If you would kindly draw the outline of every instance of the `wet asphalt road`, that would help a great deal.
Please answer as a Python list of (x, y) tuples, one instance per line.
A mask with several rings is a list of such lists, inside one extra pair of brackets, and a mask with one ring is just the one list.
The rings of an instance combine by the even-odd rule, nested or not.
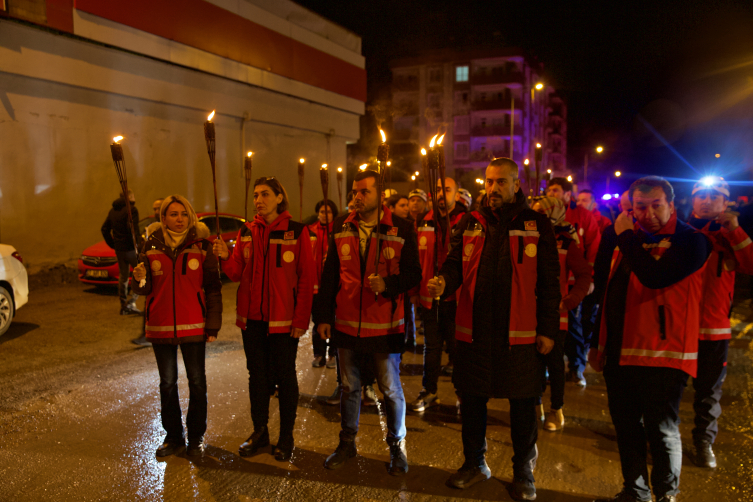
[[(512, 447), (509, 435), (509, 409), (506, 401), (490, 401), (488, 437), (488, 459), (494, 478), (462, 492), (445, 487), (446, 478), (463, 463), (459, 418), (455, 414), (455, 395), (448, 377), (441, 377), (439, 394), (443, 404), (422, 415), (409, 414), (407, 442), (410, 471), (404, 479), (387, 475), (388, 450), (383, 440), (387, 426), (377, 409), (364, 409), (358, 441), (359, 456), (337, 472), (326, 471), (321, 464), (338, 444), (339, 410), (322, 402), (335, 387), (335, 370), (311, 368), (311, 334), (307, 334), (299, 347), (298, 368), (301, 394), (296, 427), (296, 450), (291, 463), (277, 463), (267, 449), (253, 458), (239, 458), (237, 448), (251, 432), (246, 369), (239, 328), (234, 325), (235, 284), (224, 285), (224, 325), (217, 342), (210, 345), (207, 358), (209, 397), (208, 452), (202, 460), (189, 460), (182, 455), (158, 461), (154, 454), (163, 436), (159, 415), (158, 374), (152, 351), (128, 343), (139, 331), (142, 318), (117, 316), (118, 298), (82, 284), (36, 289), (0, 344), (0, 501), (77, 500), (206, 500), (247, 502), (261, 500), (423, 501), (428, 500), (509, 500)], [(621, 481), (615, 435), (606, 406), (605, 387), (601, 375), (588, 371), (585, 391), (567, 383), (565, 411), (567, 423), (562, 433), (540, 432), (537, 486), (539, 501), (584, 502), (619, 492)], [(716, 471), (701, 470), (685, 455), (679, 500), (700, 502), (753, 501), (753, 314), (747, 301), (736, 307), (720, 434), (715, 447), (719, 465)], [(417, 354), (409, 353), (404, 356), (403, 381), (407, 400), (413, 399), (421, 389), (421, 345)], [(682, 406), (682, 432), (685, 449), (690, 445), (692, 387), (688, 388)], [(270, 427), (274, 443), (278, 430), (277, 403), (273, 398)], [(188, 394), (182, 367), (179, 392), (185, 412)]]

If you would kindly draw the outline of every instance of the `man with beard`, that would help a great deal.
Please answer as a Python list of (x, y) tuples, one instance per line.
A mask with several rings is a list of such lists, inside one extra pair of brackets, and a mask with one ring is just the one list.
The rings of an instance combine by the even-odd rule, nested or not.
[(492, 476), (485, 460), (486, 449), (487, 403), (490, 398), (507, 398), (510, 403), (511, 436), (514, 450), (512, 496), (516, 500), (534, 500), (536, 496), (533, 473), (538, 455), (536, 445), (538, 426), (535, 405), (544, 376), (542, 362), (537, 352), (547, 354), (552, 350), (559, 327), (559, 306), (561, 299), (559, 283), (559, 261), (554, 232), (549, 218), (530, 209), (520, 188), (517, 163), (507, 158), (496, 158), (487, 167), (485, 179), (487, 199), (479, 209), (465, 215), (458, 224), (452, 239), (451, 250), (437, 278), (428, 281), (428, 296), (445, 298), (459, 290), (456, 320), (456, 353), (453, 380), (461, 401), (464, 465), (448, 479), (451, 486), (463, 489)]
[[(456, 301), (455, 295), (450, 295), (442, 301), (434, 302), (434, 296), (428, 294), (427, 287), (428, 281), (433, 278), (444, 263), (448, 253), (451, 233), (466, 211), (464, 207), (456, 202), (457, 185), (453, 178), (445, 178), (445, 192), (443, 196), (440, 180), (437, 187), (438, 198), (437, 205), (438, 211), (429, 211), (417, 222), (419, 254), (422, 270), (422, 280), (420, 286), (410, 293), (418, 297), (424, 329), (424, 357), (422, 389), (418, 396), (409, 406), (413, 412), (424, 412), (427, 408), (441, 404), (437, 395), (438, 380), (441, 368), (442, 350), (446, 342), (448, 350), (449, 363), (446, 369), (450, 375), (453, 371)], [(438, 269), (434, 269), (436, 261)]]
[[(388, 470), (391, 475), (404, 475), (408, 470), (405, 442), (405, 401), (399, 374), (399, 365), (404, 346), (404, 294), (420, 282), (421, 271), (413, 225), (405, 219), (394, 217), (388, 208), (383, 208), (377, 188), (378, 173), (369, 170), (356, 173), (353, 186), (355, 211), (335, 219), (328, 252), (313, 312), (320, 336), (330, 339), (337, 349), (342, 383), (340, 442), (335, 452), (326, 459), (324, 467), (335, 470), (357, 454), (355, 440), (358, 431), (363, 371), (359, 362), (366, 360), (373, 365), (379, 387), (385, 398), (388, 435), (391, 459)], [(379, 248), (374, 230), (378, 224), (380, 237)]]

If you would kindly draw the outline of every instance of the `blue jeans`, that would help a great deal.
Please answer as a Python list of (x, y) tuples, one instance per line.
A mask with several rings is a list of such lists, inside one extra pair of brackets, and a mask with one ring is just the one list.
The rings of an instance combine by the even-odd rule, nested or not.
[[(568, 359), (568, 370), (575, 372), (583, 372), (586, 365), (589, 348), (590, 332), (584, 333), (584, 327), (592, 329), (597, 309), (596, 304), (589, 307), (587, 302), (583, 302), (568, 313), (568, 335), (565, 341), (564, 351)], [(584, 312), (584, 303), (590, 312)]]
[(401, 354), (397, 353), (392, 354), (388, 353), (364, 354), (347, 349), (339, 348), (338, 353), (342, 384), (341, 407), (341, 425), (340, 440), (350, 442), (354, 441), (358, 431), (361, 401), (362, 375), (361, 362), (370, 358), (373, 362), (373, 367), (378, 385), (385, 398), (388, 433), (387, 438), (388, 443), (397, 442), (405, 437), (406, 433), (405, 419), (406, 405), (399, 373), (399, 367)]
[(167, 344), (152, 344), (158, 366), (160, 381), (161, 413), (162, 424), (167, 433), (166, 440), (174, 442), (183, 441), (184, 436), (177, 382), (178, 376), (177, 353), (179, 346), (182, 354), (189, 386), (189, 403), (186, 421), (189, 440), (197, 440), (203, 437), (207, 428), (207, 387), (205, 371), (205, 352), (206, 342), (194, 342), (177, 345)]
[(647, 440), (651, 449), (653, 464), (651, 475), (651, 485), (657, 499), (666, 495), (678, 494), (682, 461), (682, 448), (679, 427), (679, 413), (680, 403), (688, 375), (678, 369), (661, 367), (624, 366), (607, 362), (604, 372), (608, 395), (608, 405), (616, 433), (625, 491), (639, 500), (651, 500), (647, 460)]

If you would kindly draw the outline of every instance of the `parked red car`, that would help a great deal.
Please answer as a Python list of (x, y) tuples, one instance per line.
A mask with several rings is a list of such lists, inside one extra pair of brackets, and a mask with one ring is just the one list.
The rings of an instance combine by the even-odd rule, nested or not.
[[(96, 285), (112, 285), (117, 286), (119, 277), (119, 270), (115, 251), (103, 240), (85, 249), (78, 261), (79, 280), (84, 283)], [(228, 245), (231, 254), (233, 249), (238, 232), (245, 220), (239, 216), (227, 213), (219, 213), (221, 237)], [(212, 234), (209, 238), (210, 242), (216, 238), (214, 234), (216, 226), (215, 219), (215, 213), (203, 212), (205, 213), (197, 213), (198, 220), (208, 226)], [(146, 227), (155, 220), (151, 216), (139, 221), (139, 231), (144, 237)]]

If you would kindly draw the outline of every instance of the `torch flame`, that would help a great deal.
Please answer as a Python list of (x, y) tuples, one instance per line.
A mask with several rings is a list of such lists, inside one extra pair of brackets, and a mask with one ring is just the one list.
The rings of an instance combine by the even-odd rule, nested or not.
[(385, 143), (386, 141), (386, 136), (383, 130), (381, 129), (379, 129), (382, 140), (382, 143)]
[(328, 166), (326, 163), (324, 164), (322, 164), (322, 169), (325, 169), (326, 170)]
[(437, 144), (437, 146), (441, 145), (443, 140), (445, 136), (444, 134), (438, 139)]
[(342, 167), (338, 167), (338, 172), (342, 173), (343, 171)]
[(253, 153), (254, 152), (250, 151), (247, 154), (247, 155), (249, 158), (252, 157)]
[(300, 165), (301, 164), (305, 163), (305, 159), (304, 158), (300, 158), (299, 161)]
[(425, 148), (422, 148), (421, 151), (422, 156), (425, 156), (427, 153)]
[(430, 142), (430, 148), (433, 148), (435, 145), (437, 138), (438, 135), (435, 135)]
[(208, 117), (207, 121), (210, 122), (211, 122), (211, 121), (215, 115), (215, 112), (214, 109)]
[(122, 136), (117, 136), (113, 138), (113, 142), (117, 144), (118, 143), (125, 138)]

